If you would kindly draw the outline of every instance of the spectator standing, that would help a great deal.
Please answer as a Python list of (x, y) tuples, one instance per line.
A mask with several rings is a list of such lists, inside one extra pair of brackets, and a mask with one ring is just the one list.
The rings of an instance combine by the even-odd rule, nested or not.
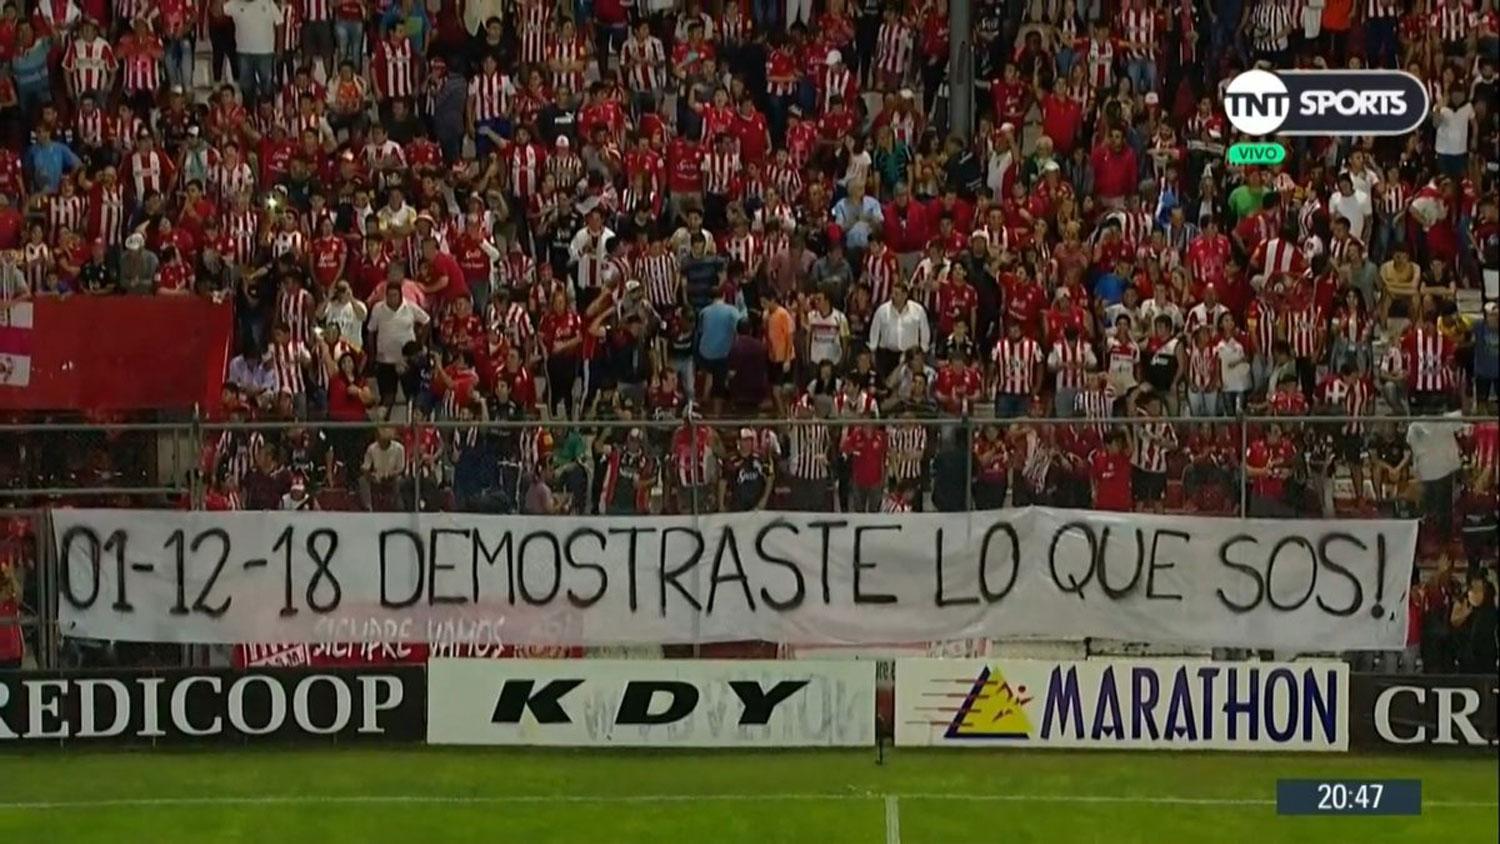
[(407, 455), (405, 446), (396, 438), (394, 429), (383, 426), (377, 430), (377, 438), (366, 448), (359, 480), (359, 499), (365, 510), (374, 510), (376, 502), (389, 506), (397, 501), (400, 490), (400, 482), (407, 469)]
[[(407, 344), (418, 341), (419, 336), (424, 336), (431, 319), (425, 310), (404, 297), (402, 283), (395, 281), (387, 283), (383, 297), (370, 311), (367, 324), (375, 350), (374, 365), (379, 398), (388, 420), (396, 398), (398, 385), (405, 368), (406, 357), (404, 351)], [(416, 396), (407, 396), (409, 401)]]
[(262, 98), (271, 98), (275, 92), (275, 60), (277, 40), (277, 28), (282, 22), (283, 12), (273, 0), (228, 0), (223, 5), (224, 14), (234, 22), (234, 39), (239, 82), (245, 93), (246, 107), (252, 107)]
[(1464, 426), (1456, 421), (1419, 421), (1408, 424), (1407, 441), (1411, 449), (1413, 474), (1422, 485), (1423, 512), (1431, 530), (1430, 536), (1444, 548), (1453, 537), (1455, 480), (1462, 467), (1462, 454), (1458, 438)]
[(19, 670), (24, 656), (24, 639), (21, 627), (21, 586), (17, 567), (14, 563), (0, 566), (0, 671)]

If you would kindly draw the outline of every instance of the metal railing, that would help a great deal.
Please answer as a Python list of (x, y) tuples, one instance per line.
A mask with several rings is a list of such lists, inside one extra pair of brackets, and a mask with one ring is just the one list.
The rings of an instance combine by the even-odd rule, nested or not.
[[(90, 506), (203, 509), (221, 484), (225, 457), (205, 458), (227, 445), (239, 448), (237, 471), (250, 471), (255, 442), (274, 442), (293, 429), (308, 429), (346, 456), (360, 453), (381, 427), (409, 442), (438, 441), (437, 473), (412, 472), (394, 496), (367, 497), (374, 510), (418, 512), (451, 509), (485, 513), (520, 512), (524, 477), (517, 476), (517, 493), (506, 502), (468, 500), (457, 493), (452, 439), (457, 435), (520, 437), (542, 431), (553, 433), (559, 446), (576, 433), (583, 460), (561, 464), (573, 488), (585, 491), (568, 512), (597, 513), (595, 443), (617, 441), (636, 428), (659, 457), (659, 491), (642, 510), (697, 515), (719, 508), (713, 489), (696, 485), (683, 498), (667, 444), (674, 435), (694, 438), (711, 431), (722, 456), (733, 453), (739, 429), (752, 429), (759, 449), (769, 443), (763, 432), (777, 433), (782, 449), (781, 472), (767, 509), (787, 508), (796, 428), (823, 427), (828, 433), (829, 458), (820, 500), (829, 511), (837, 511), (847, 485), (838, 444), (845, 429), (870, 426), (924, 430), (926, 450), (915, 471), (913, 509), (974, 510), (999, 505), (1090, 506), (1085, 446), (1098, 446), (1107, 432), (1167, 423), (1177, 436), (1180, 455), (1167, 461), (1167, 494), (1153, 509), (1221, 517), (1260, 515), (1360, 515), (1434, 516), (1408, 461), (1393, 498), (1389, 473), (1373, 471), (1387, 442), (1399, 449), (1413, 424), (1453, 436), (1464, 462), (1449, 479), (1448, 494), (1494, 491), (1495, 469), (1466, 446), (1470, 426), (1496, 421), (1487, 416), (1265, 416), (999, 419), (988, 415), (959, 417), (903, 415), (883, 418), (728, 418), (483, 421), (253, 422), (189, 421), (108, 425), (0, 425), (0, 500), (0, 521), (26, 526), (7, 534), (8, 560), (24, 570), (20, 617), (0, 624), (20, 624), (40, 665), (55, 666), (62, 660), (65, 632), (58, 630), (56, 561), (48, 521), (49, 507)], [(1258, 512), (1254, 481), (1244, 469), (1244, 458), (1274, 423), (1297, 445), (1288, 481), (1302, 489), (1304, 499), (1277, 512)], [(998, 502), (980, 482), (975, 442), (1001, 430), (1012, 446)], [(327, 509), (364, 509), (355, 495), (359, 469), (348, 465), (308, 492)], [(1025, 477), (1041, 463), (1036, 448), (1056, 459), (1046, 472), (1062, 473), (1055, 487), (1037, 491)], [(1442, 513), (1450, 520), (1440, 533), (1452, 539), (1452, 499)], [(946, 487), (955, 471), (963, 487), (959, 497)], [(184, 647), (182, 661), (201, 662), (202, 654)], [(1354, 447), (1372, 451), (1352, 460)], [(1350, 497), (1368, 506), (1348, 507)]]

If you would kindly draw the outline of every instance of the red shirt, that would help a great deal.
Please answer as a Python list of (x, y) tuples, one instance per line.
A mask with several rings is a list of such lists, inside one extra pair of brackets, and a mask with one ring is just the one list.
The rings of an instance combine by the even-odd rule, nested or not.
[(1105, 143), (1094, 148), (1092, 155), (1092, 161), (1095, 173), (1095, 191), (1098, 196), (1105, 198), (1118, 198), (1134, 192), (1139, 188), (1138, 164), (1134, 151), (1127, 145), (1116, 151), (1111, 150)]
[(750, 115), (737, 114), (732, 129), (740, 144), (740, 152), (742, 160), (747, 163), (763, 163), (766, 158), (769, 146), (768, 125), (765, 115), (757, 111), (752, 111)]
[(1072, 97), (1049, 94), (1041, 101), (1042, 123), (1043, 133), (1052, 139), (1056, 153), (1062, 156), (1069, 156), (1077, 144), (1078, 133), (1082, 123), (1082, 112), (1080, 103)]
[[(1273, 445), (1262, 438), (1251, 444), (1246, 460), (1247, 467), (1259, 469), (1287, 470), (1295, 458), (1296, 450), (1289, 440), (1282, 439)], [(1284, 496), (1286, 478), (1268, 475), (1252, 479), (1252, 488), (1255, 494), (1268, 499), (1279, 500)]]
[(685, 138), (677, 137), (671, 143), (668, 150), (668, 182), (669, 190), (674, 193), (690, 193), (701, 192), (703, 185), (702, 169), (704, 154), (701, 146)]
[(888, 440), (884, 429), (877, 427), (853, 427), (846, 433), (843, 443), (843, 451), (851, 461), (851, 477), (854, 483), (864, 487), (883, 486), (885, 477), (886, 459), (888, 451)]
[(1133, 509), (1131, 462), (1128, 454), (1099, 449), (1089, 456), (1090, 473), (1094, 481), (1094, 508), (1100, 510), (1125, 512)]
[(540, 323), (539, 332), (542, 338), (544, 351), (549, 355), (560, 354), (577, 357), (581, 354), (581, 347), (576, 345), (560, 353), (554, 352), (554, 348), (559, 344), (579, 337), (583, 330), (583, 324), (578, 314), (570, 309), (560, 314), (549, 310)]
[(983, 387), (983, 377), (978, 368), (971, 365), (959, 367), (949, 365), (939, 369), (934, 382), (934, 393), (944, 409), (956, 415), (964, 413), (972, 401), (981, 394)]

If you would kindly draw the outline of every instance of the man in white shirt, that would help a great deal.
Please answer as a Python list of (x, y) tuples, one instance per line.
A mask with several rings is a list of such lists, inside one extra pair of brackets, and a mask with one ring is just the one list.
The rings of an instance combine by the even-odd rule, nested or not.
[(420, 307), (403, 299), (401, 282), (394, 281), (387, 284), (384, 297), (370, 312), (367, 323), (375, 350), (375, 373), (381, 401), (387, 418), (395, 400), (399, 377), (405, 365), (404, 346), (417, 340), (418, 331), (428, 325), (431, 317)]
[(246, 107), (252, 110), (259, 97), (272, 97), (275, 93), (274, 67), (276, 48), (276, 30), (283, 17), (282, 11), (273, 0), (230, 0), (224, 4), (224, 14), (235, 21), (235, 40), (240, 72), (239, 76)]
[(596, 208), (588, 212), (585, 218), (585, 226), (576, 232), (569, 246), (569, 262), (576, 267), (575, 276), (575, 288), (580, 311), (586, 309), (605, 281), (605, 270), (609, 256), (609, 245), (616, 235), (612, 230), (604, 225), (601, 212)]
[(833, 307), (831, 301), (825, 292), (820, 291), (814, 294), (815, 308), (805, 317), (809, 348), (809, 358), (814, 366), (826, 361), (831, 362), (837, 367), (844, 357), (849, 328), (846, 316), (839, 310)]
[(1411, 450), (1413, 475), (1421, 482), (1423, 511), (1429, 520), (1434, 533), (1444, 545), (1452, 537), (1454, 482), (1462, 467), (1463, 459), (1458, 437), (1467, 434), (1469, 428), (1461, 420), (1461, 412), (1448, 413), (1455, 421), (1413, 422), (1408, 425), (1407, 440)]
[(405, 470), (406, 461), (405, 446), (394, 437), (394, 430), (388, 427), (382, 427), (377, 430), (377, 439), (367, 447), (363, 460), (358, 489), (361, 502), (366, 510), (373, 510), (373, 492), (379, 489), (387, 498), (394, 499), (398, 489), (398, 483)]
[(404, 238), (411, 234), (418, 216), (418, 211), (404, 201), (404, 192), (398, 187), (392, 187), (389, 192), (387, 204), (381, 207), (376, 213), (379, 230), (386, 238)]
[(1373, 218), (1371, 201), (1368, 193), (1356, 190), (1351, 175), (1346, 172), (1338, 176), (1338, 189), (1329, 199), (1329, 209), (1331, 218), (1343, 217), (1349, 221), (1350, 230), (1361, 242), (1368, 243), (1370, 234), (1369, 227)]
[(1473, 105), (1468, 100), (1468, 93), (1460, 86), (1455, 85), (1449, 90), (1446, 103), (1440, 104), (1433, 109), (1433, 118), (1436, 128), (1434, 147), (1441, 171), (1445, 174), (1456, 179), (1463, 178), (1467, 169), (1467, 151), (1471, 131), (1476, 119)]
[(898, 280), (892, 287), (890, 300), (880, 305), (874, 313), (871, 323), (869, 345), (875, 355), (877, 368), (881, 378), (885, 378), (899, 366), (906, 352), (914, 347), (928, 351), (930, 340), (930, 330), (926, 311), (920, 304), (909, 299), (907, 283)]

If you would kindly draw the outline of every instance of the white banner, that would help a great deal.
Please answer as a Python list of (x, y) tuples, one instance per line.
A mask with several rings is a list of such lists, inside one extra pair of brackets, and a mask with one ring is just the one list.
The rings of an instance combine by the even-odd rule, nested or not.
[(869, 746), (875, 741), (875, 665), (868, 662), (657, 660), (443, 660), (429, 663), (428, 741), (432, 744), (685, 747)]
[(1200, 660), (1103, 660), (1083, 661), (903, 659), (896, 663), (895, 744), (913, 746), (1206, 750), (1340, 751), (1348, 749), (1349, 666), (1341, 662), (1273, 663), (1219, 663)]
[(58, 509), (52, 514), (62, 575), (60, 616), (65, 636), (160, 642), (406, 642), (582, 646), (759, 640), (808, 644), (857, 644), (1029, 636), (1312, 650), (1399, 648), (1405, 646), (1407, 591), (1414, 560), (1418, 524), (1410, 521), (1254, 520), (1156, 516), (1033, 508), (970, 514), (813, 514), (769, 513), (643, 518), (249, 512), (214, 513)]

